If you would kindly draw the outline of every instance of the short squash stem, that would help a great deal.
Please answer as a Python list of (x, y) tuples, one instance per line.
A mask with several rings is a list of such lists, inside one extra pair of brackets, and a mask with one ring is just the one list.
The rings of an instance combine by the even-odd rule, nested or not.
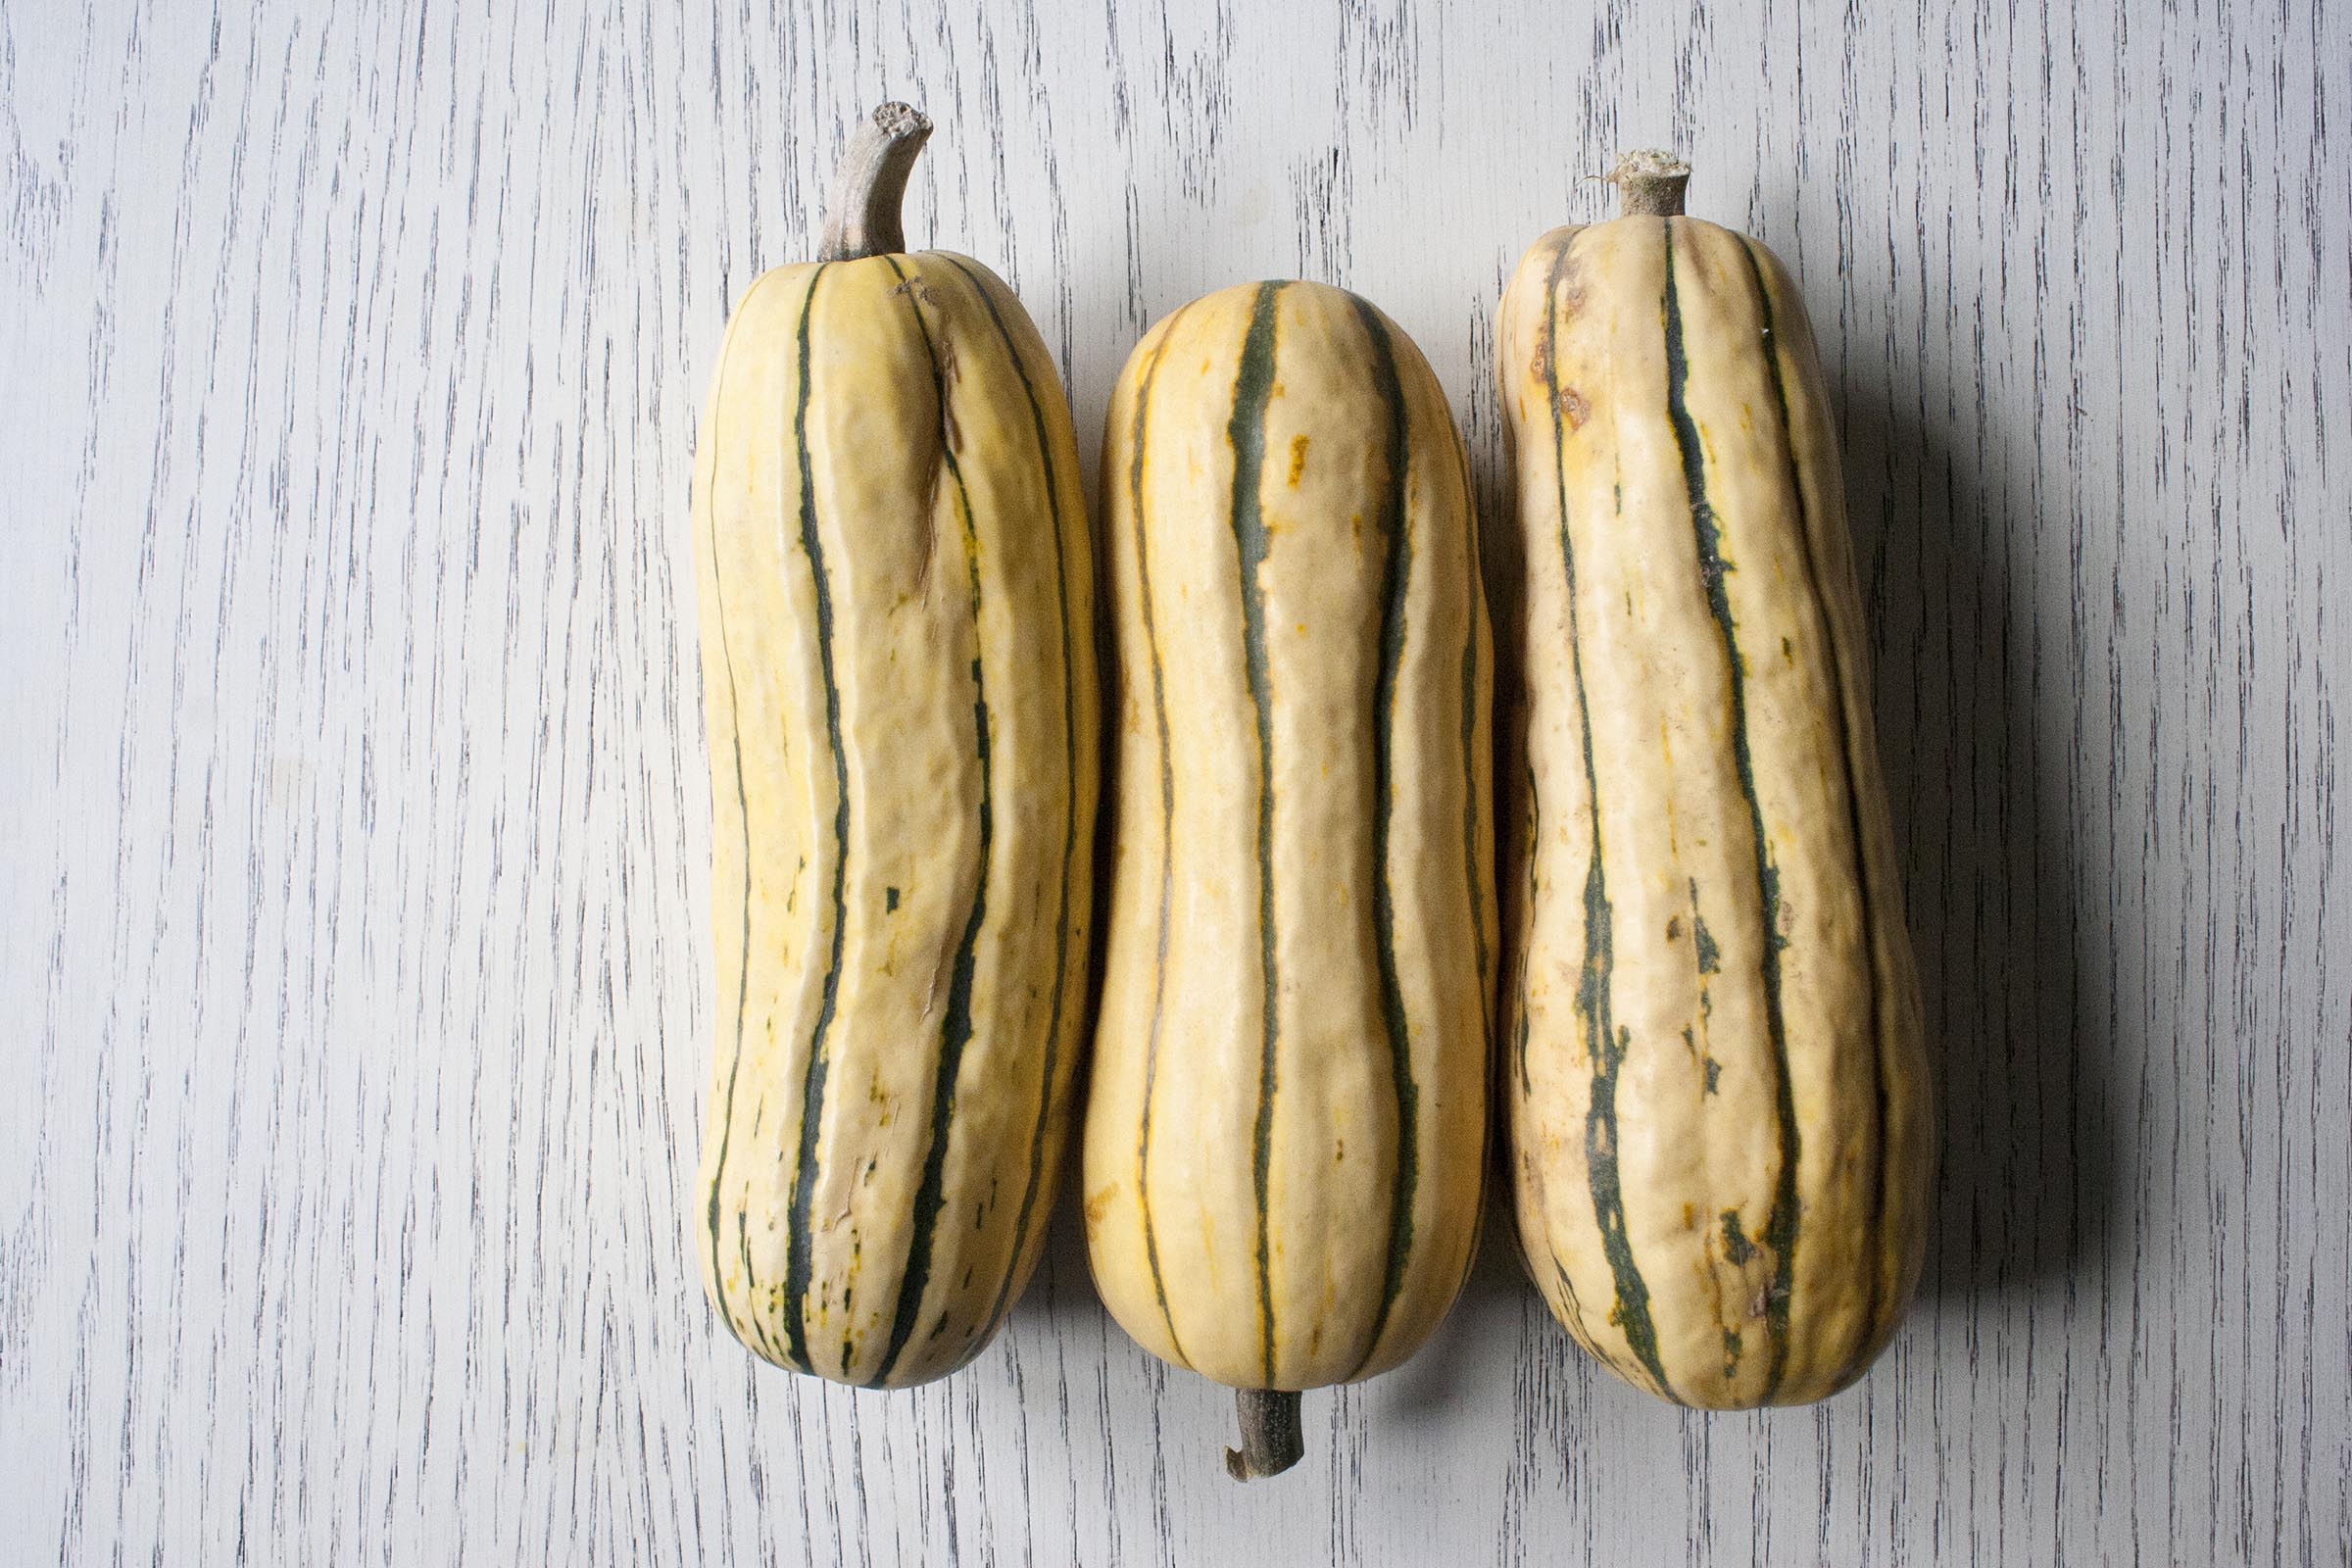
[(1296, 1392), (1272, 1390), (1240, 1390), (1235, 1394), (1243, 1446), (1226, 1450), (1226, 1466), (1233, 1479), (1242, 1481), (1277, 1475), (1297, 1464), (1304, 1452), (1300, 1425), (1300, 1396)]
[(882, 104), (856, 132), (838, 168), (826, 206), (817, 254), (819, 262), (839, 262), (906, 251), (902, 220), (905, 188), (913, 166), (933, 127), (929, 119), (903, 102)]
[(1605, 180), (1617, 188), (1624, 216), (1683, 216), (1685, 209), (1685, 193), (1691, 172), (1690, 166), (1667, 153), (1655, 151), (1634, 151), (1621, 156)]

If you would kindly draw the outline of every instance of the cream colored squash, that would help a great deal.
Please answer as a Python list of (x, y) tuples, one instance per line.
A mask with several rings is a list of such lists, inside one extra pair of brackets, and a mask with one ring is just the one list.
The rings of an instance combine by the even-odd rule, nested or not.
[(1462, 451), (1441, 390), (1411, 341), (1369, 303), (1321, 284), (1270, 281), (1197, 300), (1151, 329), (1112, 393), (1102, 470), (1117, 674), (1115, 794), (1106, 959), (1086, 1125), (1084, 1190), (1093, 1272), (1113, 1316), (1152, 1353), (1245, 1392), (1239, 1474), (1268, 1474), (1298, 1457), (1297, 1391), (1366, 1377), (1399, 1363), (1424, 1342), (1460, 1289), (1477, 1231), (1487, 1120), (1487, 1005), (1494, 941), (1488, 712), (1492, 659)]
[(1507, 286), (1496, 336), (1500, 383), (1518, 485), (1515, 721), (1503, 774), (1520, 792), (1504, 873), (1512, 935), (1501, 1074), (1519, 1234), (1536, 1282), (1570, 1333), (1630, 1382), (1684, 1404), (1721, 1408), (1817, 1400), (1856, 1378), (1888, 1340), (1920, 1272), (1932, 1158), (1930, 1096), (1918, 996), (1872, 721), (1865, 637), (1827, 393), (1801, 300), (1781, 263), (1757, 241), (1680, 213), (1685, 170), (1653, 154), (1621, 165), (1628, 216), (1539, 239)]
[(716, 1042), (706, 1138), (690, 1226), (711, 1300), (734, 1335), (762, 1358), (843, 1382), (899, 1387), (946, 1374), (983, 1348), (1037, 1262), (1060, 1170), (1086, 1002), (1098, 742), (1090, 542), (1066, 405), (1048, 352), (1011, 293), (980, 264), (945, 252), (903, 254), (896, 209), (928, 122), (893, 104), (851, 145), (819, 262), (768, 271), (739, 303), (722, 348), (701, 435), (694, 509), (707, 720), (712, 762)]

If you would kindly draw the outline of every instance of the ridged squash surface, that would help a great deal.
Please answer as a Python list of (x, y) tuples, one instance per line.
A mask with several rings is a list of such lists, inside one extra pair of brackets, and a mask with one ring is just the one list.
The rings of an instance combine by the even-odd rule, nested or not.
[(1488, 715), (1492, 656), (1463, 454), (1441, 389), (1406, 334), (1362, 299), (1319, 284), (1270, 281), (1210, 294), (1152, 328), (1113, 391), (1101, 476), (1117, 673), (1115, 793), (1104, 978), (1085, 1132), (1085, 1216), (1096, 1282), (1119, 1323), (1155, 1354), (1240, 1389), (1300, 1390), (1371, 1375), (1410, 1355), (1456, 1297), (1474, 1246), (1486, 1148), (1487, 1006), (1494, 942)]
[(1098, 742), (1090, 544), (1066, 405), (1046, 348), (1007, 288), (975, 261), (933, 251), (783, 267), (756, 282), (729, 326), (701, 437), (694, 505), (707, 723), (712, 759), (716, 1052), (691, 1227), (711, 1301), (742, 1343), (770, 1361), (849, 1383), (896, 1387), (942, 1375), (978, 1353), (1036, 1264), (1058, 1177), (1086, 1004)]
[(1627, 1379), (1674, 1401), (1713, 1408), (1811, 1401), (1855, 1379), (1887, 1341), (1920, 1274), (1931, 1165), (1930, 1100), (1918, 995), (1871, 714), (1866, 640), (1827, 392), (1801, 299), (1778, 259), (1753, 239), (1689, 217), (1635, 216), (1545, 235), (1519, 266), (1501, 304), (1496, 354), (1519, 492), (1510, 643), (1519, 649), (1505, 772), (1516, 829), (1503, 863), (1511, 946), (1500, 1066), (1519, 1236), (1537, 1285), (1573, 1336)]

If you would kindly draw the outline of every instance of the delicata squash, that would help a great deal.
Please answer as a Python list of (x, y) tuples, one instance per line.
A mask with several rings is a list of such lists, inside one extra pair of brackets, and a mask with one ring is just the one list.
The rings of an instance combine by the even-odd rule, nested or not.
[(1545, 234), (1520, 264), (1500, 306), (1497, 366), (1518, 481), (1516, 737), (1502, 763), (1519, 826), (1504, 859), (1511, 933), (1500, 1075), (1519, 1234), (1535, 1282), (1573, 1336), (1630, 1383), (1686, 1405), (1731, 1408), (1818, 1400), (1857, 1378), (1887, 1341), (1920, 1274), (1933, 1152), (1920, 1007), (1870, 710), (1865, 636), (1826, 387), (1799, 293), (1780, 262), (1756, 240), (1681, 213), (1687, 168), (1640, 153), (1618, 167), (1626, 217)]
[(1205, 296), (1155, 325), (1133, 353), (1110, 399), (1102, 474), (1117, 694), (1106, 956), (1085, 1129), (1084, 1203), (1094, 1277), (1113, 1316), (1152, 1353), (1239, 1390), (1244, 1445), (1227, 1462), (1241, 1478), (1282, 1470), (1300, 1455), (1298, 1392), (1395, 1367), (1422, 1344), (1458, 1293), (1474, 1249), (1486, 1149), (1487, 1004), (1494, 950), (1489, 708), (1492, 658), (1462, 450), (1438, 382), (1407, 336), (1368, 302), (1314, 282), (1264, 282)]
[(1086, 1002), (1098, 742), (1090, 542), (1066, 403), (1046, 348), (1009, 289), (978, 263), (946, 252), (904, 253), (898, 205), (929, 122), (888, 104), (854, 138), (835, 188), (818, 261), (766, 272), (738, 304), (715, 371), (697, 463), (694, 512), (707, 720), (712, 760), (716, 1039), (708, 1122), (690, 1227), (712, 1305), (746, 1347), (774, 1363), (846, 1383), (899, 1387), (945, 1375), (984, 1347), (1037, 1262), (1061, 1161)]

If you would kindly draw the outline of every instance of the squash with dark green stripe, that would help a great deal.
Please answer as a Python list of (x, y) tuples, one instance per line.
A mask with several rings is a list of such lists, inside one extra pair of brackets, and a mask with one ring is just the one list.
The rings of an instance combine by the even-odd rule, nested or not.
[(1519, 786), (1504, 860), (1511, 953), (1505, 1000), (1504, 1096), (1520, 1240), (1538, 1285), (1575, 1338), (1635, 1385), (1686, 1405), (1725, 1409), (1821, 1399), (1857, 1378), (1889, 1339), (1920, 1273), (1933, 1149), (1919, 1003), (1871, 716), (1866, 643), (1827, 391), (1800, 298), (1780, 262), (1753, 239), (1680, 214), (1687, 168), (1641, 153), (1619, 166), (1627, 217), (1548, 234), (1530, 251), (1505, 291), (1497, 333), (1498, 368), (1519, 490), (1511, 646), (1519, 649), (1506, 776)]
[(1112, 392), (1102, 470), (1118, 693), (1106, 952), (1085, 1138), (1085, 1204), (1094, 1275), (1114, 1317), (1153, 1353), (1245, 1392), (1243, 1473), (1267, 1473), (1298, 1457), (1297, 1391), (1365, 1377), (1398, 1364), (1425, 1341), (1459, 1290), (1473, 1249), (1485, 1154), (1486, 1015), (1494, 941), (1488, 713), (1492, 658), (1462, 450), (1441, 388), (1406, 335), (1370, 304), (1326, 285), (1269, 281), (1204, 297), (1151, 329)]
[(1048, 352), (1014, 297), (979, 264), (943, 252), (902, 255), (897, 207), (928, 122), (892, 104), (852, 142), (818, 262), (766, 272), (738, 304), (719, 360), (700, 442), (694, 511), (708, 731), (712, 759), (716, 1063), (691, 1227), (710, 1298), (732, 1333), (766, 1360), (847, 1383), (901, 1387), (944, 1375), (981, 1350), (1037, 1263), (1067, 1140), (1071, 1084), (1084, 1025), (1098, 741), (1090, 542), (1067, 409)]

